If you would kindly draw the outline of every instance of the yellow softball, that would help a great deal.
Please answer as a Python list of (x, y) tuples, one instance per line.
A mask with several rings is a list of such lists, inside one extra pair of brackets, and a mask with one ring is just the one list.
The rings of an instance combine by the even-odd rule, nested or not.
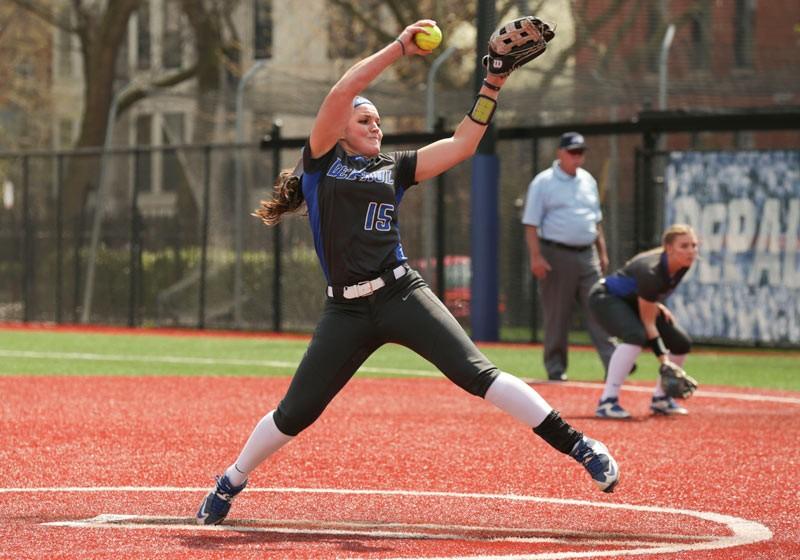
[(432, 50), (439, 46), (442, 40), (442, 30), (436, 25), (428, 25), (424, 26), (427, 31), (414, 34), (414, 40), (417, 46), (424, 50)]

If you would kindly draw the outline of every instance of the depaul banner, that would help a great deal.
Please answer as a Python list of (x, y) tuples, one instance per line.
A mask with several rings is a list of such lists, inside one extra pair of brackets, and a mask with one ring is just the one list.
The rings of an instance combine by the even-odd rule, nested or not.
[(700, 239), (700, 258), (667, 303), (693, 338), (785, 346), (800, 342), (800, 151), (740, 151), (736, 152), (675, 152), (670, 154), (666, 175), (665, 224), (688, 223), (694, 227)]

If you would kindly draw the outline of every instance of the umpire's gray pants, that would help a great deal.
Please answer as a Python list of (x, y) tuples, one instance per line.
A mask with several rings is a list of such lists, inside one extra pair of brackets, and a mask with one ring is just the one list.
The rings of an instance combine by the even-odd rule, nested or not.
[(551, 267), (545, 278), (538, 281), (544, 325), (544, 365), (549, 378), (556, 378), (567, 371), (568, 361), (568, 334), (575, 302), (580, 303), (588, 332), (606, 371), (615, 346), (606, 332), (595, 319), (589, 309), (588, 300), (590, 289), (601, 277), (598, 255), (595, 248), (577, 251), (542, 243), (541, 253)]

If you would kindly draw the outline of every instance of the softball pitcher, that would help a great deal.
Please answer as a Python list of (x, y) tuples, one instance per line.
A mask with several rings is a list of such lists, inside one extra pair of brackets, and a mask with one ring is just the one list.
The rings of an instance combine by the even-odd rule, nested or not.
[(573, 429), (535, 390), (516, 377), (500, 371), (477, 348), (443, 304), (434, 295), (418, 273), (407, 266), (398, 227), (400, 202), (410, 188), (451, 168), (474, 153), (495, 111), (497, 96), (511, 71), (541, 54), (554, 34), (548, 25), (531, 16), (512, 21), (493, 34), (485, 61), (488, 72), (473, 106), (450, 138), (440, 140), (415, 151), (381, 153), (381, 120), (377, 107), (360, 93), (391, 64), (404, 56), (430, 54), (416, 45), (413, 36), (436, 22), (424, 19), (406, 27), (395, 41), (352, 66), (330, 90), (319, 110), (297, 168), (280, 173), (271, 201), (264, 201), (256, 214), (268, 225), (276, 224), (286, 212), (296, 211), (305, 203), (319, 261), (328, 284), (323, 314), (283, 400), (258, 422), (238, 457), (217, 480), (216, 486), (204, 499), (196, 515), (198, 524), (218, 524), (225, 519), (234, 497), (246, 487), (248, 475), (267, 458), (313, 423), (366, 359), (385, 342), (402, 344), (426, 358), (463, 390), (487, 400), (525, 424), (550, 445), (581, 463), (601, 490), (611, 493), (618, 481), (618, 466), (604, 445)]

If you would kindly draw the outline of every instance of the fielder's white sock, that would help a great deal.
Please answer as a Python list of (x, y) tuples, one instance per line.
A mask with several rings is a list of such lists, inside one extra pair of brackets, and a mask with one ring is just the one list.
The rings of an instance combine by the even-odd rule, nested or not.
[(225, 474), (234, 486), (239, 486), (246, 480), (249, 474), (253, 470), (268, 457), (292, 439), (293, 437), (282, 433), (277, 427), (273, 418), (274, 410), (263, 417), (258, 423), (251, 434), (235, 463), (227, 468)]
[[(672, 362), (682, 368), (687, 356), (686, 354), (680, 355), (670, 354), (669, 358), (671, 362)], [(659, 376), (656, 382), (653, 394), (654, 398), (662, 397), (666, 395), (661, 385)]]
[(687, 354), (678, 355), (674, 354), (670, 354), (670, 361), (682, 368), (686, 360)]
[(642, 349), (640, 346), (625, 343), (621, 343), (616, 348), (610, 360), (608, 370), (605, 386), (600, 400), (604, 400), (608, 398), (617, 398), (624, 382), (631, 370)]
[(504, 372), (500, 373), (486, 392), (485, 399), (518, 420), (532, 428), (540, 425), (553, 409), (535, 390), (519, 378)]

